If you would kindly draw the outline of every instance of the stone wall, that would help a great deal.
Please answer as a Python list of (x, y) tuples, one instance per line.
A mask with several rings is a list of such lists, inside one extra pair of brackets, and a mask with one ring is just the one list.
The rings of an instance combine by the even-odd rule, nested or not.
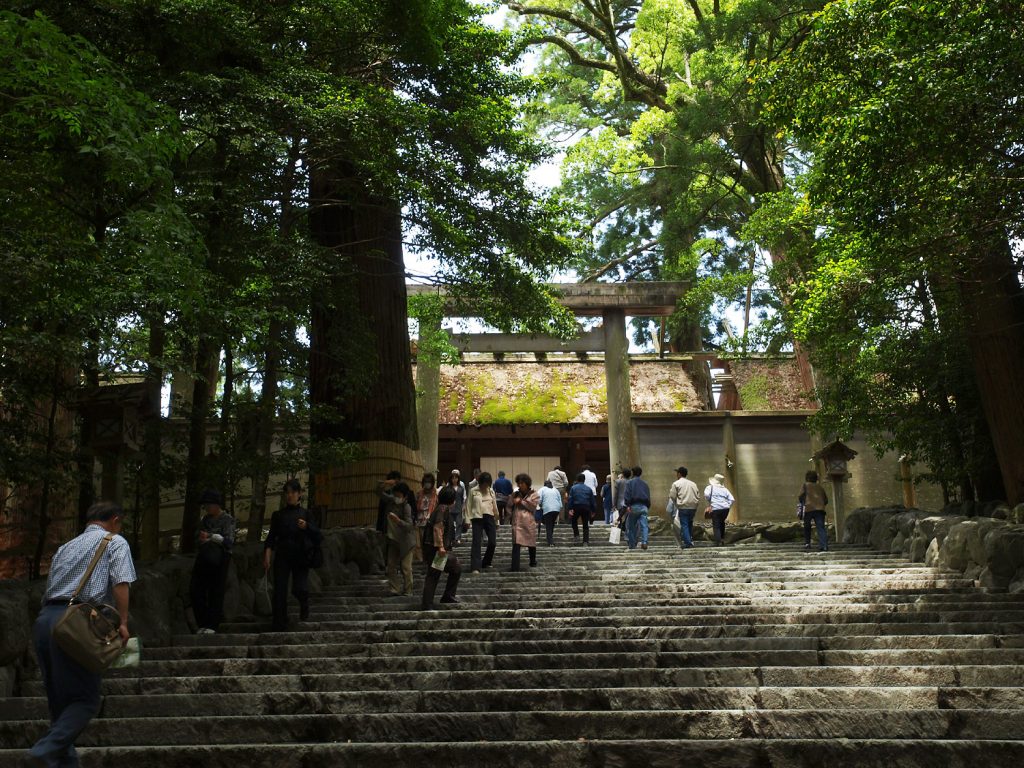
[[(132, 634), (140, 637), (144, 647), (169, 645), (173, 635), (191, 633), (195, 628), (189, 601), (189, 584), (193, 563), (193, 557), (171, 556), (138, 569), (138, 581), (131, 587), (130, 626)], [(31, 648), (31, 628), (39, 609), (45, 586), (43, 581), (31, 582), (1, 581), (0, 590), (0, 699), (17, 693), (22, 678), (35, 675), (35, 658)], [(382, 567), (379, 534), (370, 529), (348, 528), (325, 531), (323, 567), (310, 573), (310, 591), (315, 594), (324, 586), (354, 581), (362, 574), (380, 571)], [(259, 585), (263, 575), (262, 560), (263, 545), (258, 543), (241, 543), (236, 546), (229, 571), (224, 604), (226, 621), (251, 616), (270, 616), (270, 604)]]
[[(736, 497), (739, 522), (786, 522), (793, 519), (797, 499), (806, 471), (815, 467), (809, 461), (816, 448), (805, 426), (806, 413), (705, 412), (690, 414), (638, 414), (633, 417), (638, 430), (640, 462), (657, 508), (663, 508), (678, 465), (688, 466), (689, 476), (703, 489), (708, 477), (716, 473), (727, 475), (726, 454), (733, 460), (734, 485), (730, 488)], [(879, 459), (865, 441), (855, 438), (846, 442), (859, 454), (850, 464), (851, 477), (844, 487), (845, 508), (890, 506), (904, 502), (897, 455), (889, 453)], [(918, 506), (936, 508), (942, 505), (941, 489), (935, 484), (921, 483), (916, 488)], [(727, 421), (731, 423), (733, 446), (727, 446)], [(828, 507), (830, 521), (834, 511), (834, 503)], [(826, 480), (826, 490), (831, 499), (833, 493)]]
[(958, 572), (976, 580), (979, 586), (995, 591), (1024, 592), (1024, 503), (1011, 509), (1005, 505), (988, 505), (979, 510), (972, 504), (967, 504), (964, 509), (949, 509), (941, 513), (898, 507), (855, 509), (847, 518), (843, 542), (849, 544), (867, 544), (876, 549), (906, 556), (913, 561)]

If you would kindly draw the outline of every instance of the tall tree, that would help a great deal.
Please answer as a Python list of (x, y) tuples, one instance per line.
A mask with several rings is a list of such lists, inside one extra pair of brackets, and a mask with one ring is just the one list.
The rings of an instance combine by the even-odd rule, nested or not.
[[(693, 283), (692, 294), (672, 321), (673, 345), (682, 350), (699, 350), (705, 342), (744, 352), (778, 348), (793, 341), (778, 336), (786, 330), (777, 322), (756, 322), (777, 317), (789, 293), (784, 289), (799, 267), (789, 255), (789, 243), (783, 240), (769, 246), (744, 237), (744, 226), (764, 195), (785, 190), (793, 162), (789, 140), (761, 119), (761, 95), (751, 91), (750, 79), (757, 60), (774, 57), (791, 45), (804, 12), (821, 4), (780, 0), (599, 2), (580, 0), (573, 2), (508, 2), (528, 24), (522, 31), (527, 42), (547, 44), (544, 72), (555, 85), (548, 99), (558, 130), (584, 134), (567, 153), (564, 189), (589, 201), (596, 248), (585, 279), (684, 279)], [(813, 378), (803, 350), (797, 349), (805, 389), (813, 390)], [(579, 102), (577, 111), (564, 108), (569, 99)], [(732, 328), (738, 307), (741, 327)]]
[[(969, 0), (948, 6), (932, 3), (860, 0), (831, 4), (807, 26), (802, 44), (791, 53), (765, 65), (760, 86), (771, 95), (774, 117), (802, 137), (814, 162), (808, 188), (811, 225), (820, 229), (817, 270), (803, 305), (800, 322), (813, 325), (831, 311), (826, 296), (846, 296), (854, 309), (860, 296), (877, 296), (876, 285), (910, 286), (921, 278), (937, 295), (918, 306), (934, 303), (945, 343), (969, 351), (975, 397), (958, 387), (957, 407), (980, 404), (992, 439), (1007, 497), (1014, 503), (1024, 500), (1024, 408), (1016, 394), (1024, 388), (1024, 298), (1019, 240), (1024, 222), (1024, 175), (1022, 169), (1024, 59), (1020, 55), (1020, 32), (1024, 11), (1018, 3)], [(853, 311), (844, 323), (835, 323), (856, 355), (872, 350), (871, 327), (857, 326), (861, 313)], [(999, 493), (997, 483), (988, 482), (978, 490), (986, 498)], [(924, 316), (914, 319), (910, 326), (928, 330)]]

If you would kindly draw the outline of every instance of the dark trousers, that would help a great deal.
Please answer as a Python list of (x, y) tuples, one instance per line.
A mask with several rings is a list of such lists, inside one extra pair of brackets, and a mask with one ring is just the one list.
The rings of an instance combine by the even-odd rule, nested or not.
[(41, 759), (47, 764), (74, 767), (80, 765), (73, 742), (99, 711), (101, 699), (100, 695), (101, 677), (86, 670), (65, 654), (52, 639), (51, 632), (66, 610), (66, 606), (44, 606), (33, 627), (33, 643), (46, 693), (51, 725), (47, 733), (28, 750), (32, 756)]
[[(496, 546), (496, 527), (494, 515), (484, 515), (471, 521), (472, 529), (471, 556), (471, 571), (478, 571), (491, 565)], [(485, 534), (487, 538), (487, 546), (481, 560), (482, 540)]]
[(198, 627), (218, 630), (223, 617), (223, 605), (227, 576), (231, 558), (230, 553), (224, 553), (221, 564), (211, 564), (197, 559), (190, 581), (190, 596), (194, 616)]
[(817, 510), (815, 511), (805, 511), (803, 516), (804, 536), (805, 545), (810, 547), (812, 521), (817, 530), (817, 536), (820, 551), (827, 551), (828, 547), (827, 534), (825, 523), (825, 510)]
[(299, 602), (300, 610), (300, 620), (308, 617), (308, 601), (309, 597), (308, 586), (308, 577), (309, 569), (305, 562), (299, 560), (301, 553), (293, 559), (279, 553), (275, 553), (273, 564), (273, 627), (275, 631), (283, 631), (287, 628), (288, 618), (288, 612), (287, 608), (289, 579), (291, 579), (292, 593)]
[[(522, 545), (518, 544), (513, 544), (512, 549), (512, 554), (511, 571), (520, 571), (521, 551)], [(528, 547), (529, 553), (529, 561), (531, 566), (536, 566), (537, 562), (536, 555), (536, 546)]]
[(717, 545), (723, 545), (726, 525), (726, 519), (729, 513), (730, 509), (712, 510), (711, 517), (715, 543)]
[(549, 545), (553, 545), (553, 536), (554, 528), (557, 522), (559, 512), (555, 511), (544, 514), (542, 518), (546, 533), (546, 540)]
[(507, 517), (507, 501), (496, 501), (500, 524), (505, 524)]
[[(421, 605), (425, 611), (432, 607), (440, 577), (442, 572), (431, 567), (432, 562), (437, 552), (433, 545), (425, 543), (423, 549), (423, 555), (426, 571)], [(448, 574), (442, 600), (450, 600), (455, 598), (458, 585), (462, 571), (457, 557), (449, 550), (446, 564), (443, 572)]]
[(589, 530), (591, 511), (589, 507), (585, 509), (576, 509), (571, 512), (571, 521), (574, 538), (579, 538), (579, 523), (582, 522), (583, 528), (583, 542), (589, 543)]

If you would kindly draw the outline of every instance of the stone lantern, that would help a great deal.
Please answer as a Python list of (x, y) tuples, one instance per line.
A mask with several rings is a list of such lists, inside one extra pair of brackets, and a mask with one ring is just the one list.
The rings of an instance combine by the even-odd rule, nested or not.
[(823, 462), (825, 470), (831, 481), (833, 493), (834, 513), (836, 525), (836, 539), (841, 543), (844, 529), (845, 517), (843, 490), (843, 483), (852, 476), (848, 471), (848, 462), (854, 458), (858, 453), (837, 439), (814, 454), (813, 459)]

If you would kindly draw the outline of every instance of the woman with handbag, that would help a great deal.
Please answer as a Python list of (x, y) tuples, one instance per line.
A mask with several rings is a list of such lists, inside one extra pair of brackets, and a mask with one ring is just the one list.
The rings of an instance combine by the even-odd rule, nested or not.
[(421, 606), (423, 610), (431, 610), (441, 574), (448, 573), (446, 587), (440, 602), (456, 604), (460, 602), (456, 595), (457, 589), (461, 576), (461, 566), (457, 558), (451, 551), (454, 540), (454, 531), (451, 519), (451, 508), (456, 499), (455, 491), (450, 485), (439, 490), (437, 501), (422, 531), (423, 556), (426, 569)]
[(735, 500), (732, 494), (724, 485), (725, 477), (719, 473), (708, 479), (708, 485), (704, 490), (704, 496), (708, 504), (705, 515), (710, 517), (713, 527), (715, 546), (724, 546), (724, 541), (726, 522), (728, 515)]
[(310, 552), (317, 552), (324, 536), (317, 526), (309, 520), (308, 513), (299, 503), (302, 490), (301, 483), (295, 478), (285, 481), (284, 488), (286, 506), (274, 512), (271, 519), (270, 529), (264, 547), (263, 569), (269, 573), (273, 562), (273, 631), (286, 631), (288, 622), (287, 603), (289, 580), (292, 586), (292, 593), (300, 604), (300, 620), (306, 620), (309, 615), (308, 573), (310, 566)]

